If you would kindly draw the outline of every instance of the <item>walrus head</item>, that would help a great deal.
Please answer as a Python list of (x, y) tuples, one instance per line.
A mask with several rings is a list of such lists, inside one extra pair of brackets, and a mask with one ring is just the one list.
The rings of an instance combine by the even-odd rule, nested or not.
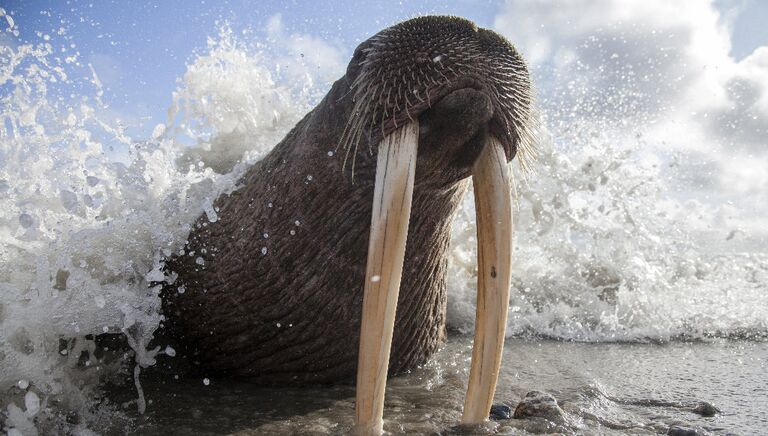
[(185, 251), (168, 260), (168, 269), (178, 273), (178, 282), (166, 290), (163, 309), (178, 336), (190, 345), (189, 355), (207, 369), (247, 377), (270, 384), (342, 381), (357, 371), (357, 421), (361, 432), (381, 432), (383, 401), (387, 374), (422, 364), (444, 339), (447, 253), (452, 219), (471, 178), (474, 182), (478, 240), (478, 298), (474, 347), (463, 421), (471, 424), (487, 419), (501, 360), (511, 275), (512, 209), (508, 163), (517, 155), (523, 165), (532, 154), (533, 111), (529, 74), (522, 58), (504, 37), (457, 17), (419, 17), (388, 28), (358, 46), (345, 74), (318, 105), (269, 154), (246, 173), (239, 189), (216, 200), (217, 220), (201, 216), (190, 235)]
[[(374, 200), (366, 276), (357, 383), (357, 419), (360, 426), (380, 431), (387, 365), (402, 271), (416, 168), (434, 169), (419, 176), (434, 183), (454, 183), (471, 175), (474, 179), (478, 232), (478, 299), (475, 340), (469, 388), (465, 401), (464, 422), (479, 422), (486, 419), (492, 401), (501, 358), (509, 298), (512, 224), (510, 183), (507, 162), (517, 155), (530, 156), (532, 119), (531, 86), (525, 62), (512, 45), (497, 33), (479, 28), (471, 22), (457, 17), (424, 17), (410, 20), (384, 30), (357, 47), (346, 74), (354, 104), (340, 143), (345, 152), (345, 164), (351, 153), (353, 173), (359, 145), (364, 142), (378, 146)], [(416, 165), (417, 159), (430, 160), (428, 164)]]
[[(491, 135), (500, 142), (509, 161), (520, 151), (519, 161), (524, 168), (532, 153), (533, 126), (531, 84), (525, 61), (507, 40), (495, 32), (480, 28), (470, 21), (459, 17), (430, 16), (412, 19), (383, 30), (358, 46), (347, 69), (346, 79), (349, 83), (353, 107), (339, 145), (344, 151), (345, 164), (351, 153), (353, 166), (361, 142), (378, 143), (389, 134), (411, 122), (422, 121), (420, 116), (449, 95), (453, 108), (476, 108), (490, 111), (491, 118), (478, 125), (453, 126), (452, 133), (468, 145), (449, 166), (465, 168), (456, 175), (461, 179), (470, 175), (466, 170), (480, 153), (477, 141), (469, 144), (470, 134)], [(443, 158), (452, 151), (444, 146), (437, 149)], [(431, 124), (439, 120), (431, 116)], [(478, 126), (484, 131), (474, 132)]]

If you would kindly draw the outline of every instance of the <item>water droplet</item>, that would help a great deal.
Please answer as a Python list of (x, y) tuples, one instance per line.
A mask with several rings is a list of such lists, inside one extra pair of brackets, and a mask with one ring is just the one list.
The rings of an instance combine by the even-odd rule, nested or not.
[(151, 136), (153, 139), (157, 139), (161, 137), (165, 132), (167, 127), (163, 124), (157, 124), (154, 128), (152, 132)]
[(24, 228), (28, 228), (32, 226), (34, 224), (34, 220), (32, 216), (26, 213), (22, 213), (19, 217), (19, 221), (20, 225)]
[(99, 295), (94, 298), (96, 306), (99, 308), (104, 308), (106, 303), (104, 296), (100, 295)]
[(208, 386), (210, 384), (210, 380), (208, 378), (204, 378), (203, 380), (203, 384), (206, 386)]
[(31, 417), (38, 413), (40, 409), (40, 398), (34, 392), (30, 391), (26, 393), (24, 399), (26, 411), (26, 414)]
[(207, 218), (209, 222), (213, 223), (218, 220), (217, 210), (212, 205), (209, 199), (205, 199), (202, 205)]

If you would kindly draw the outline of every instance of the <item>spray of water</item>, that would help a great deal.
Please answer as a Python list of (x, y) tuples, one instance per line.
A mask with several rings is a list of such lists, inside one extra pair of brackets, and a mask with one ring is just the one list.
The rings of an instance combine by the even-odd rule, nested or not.
[[(521, 189), (515, 236), (514, 273), (508, 328), (509, 335), (533, 335), (579, 341), (663, 341), (679, 339), (706, 339), (714, 337), (765, 339), (768, 334), (768, 257), (760, 252), (727, 252), (705, 248), (703, 243), (710, 235), (691, 230), (693, 220), (716, 224), (720, 218), (716, 212), (696, 201), (678, 201), (664, 194), (667, 189), (661, 177), (661, 161), (643, 155), (639, 150), (645, 145), (642, 140), (627, 144), (616, 144), (611, 141), (619, 133), (598, 135), (588, 128), (576, 131), (570, 141), (580, 144), (577, 152), (563, 153), (551, 139), (542, 138), (538, 171)], [(455, 227), (452, 239), (454, 250), (449, 262), (449, 324), (458, 330), (469, 332), (473, 329), (474, 286), (476, 280), (474, 218), (471, 200), (467, 198)]]
[[(290, 89), (277, 83), (268, 54), (236, 42), (226, 26), (218, 37), (210, 40), (206, 52), (192, 60), (170, 104), (168, 124), (155, 126), (152, 139), (140, 140), (127, 136), (125, 128), (104, 118), (107, 107), (98, 75), (73, 51), (62, 57), (48, 35), (35, 44), (0, 45), (0, 80), (2, 105), (0, 115), (0, 243), (0, 391), (11, 392), (5, 400), (9, 426), (34, 432), (33, 420), (42, 421), (40, 402), (57, 401), (57, 408), (87, 415), (96, 401), (93, 388), (130, 368), (135, 375), (139, 410), (145, 407), (139, 383), (140, 369), (154, 364), (161, 347), (147, 348), (161, 320), (159, 288), (150, 284), (165, 280), (160, 259), (182, 248), (192, 222), (203, 212), (216, 219), (212, 201), (221, 193), (233, 189), (242, 171), (265, 154), (298, 120), (308, 106), (307, 89)], [(125, 335), (134, 353), (109, 361), (95, 355), (94, 335), (119, 332)], [(27, 406), (23, 411), (10, 400), (22, 397)], [(86, 90), (67, 96), (70, 89)]]

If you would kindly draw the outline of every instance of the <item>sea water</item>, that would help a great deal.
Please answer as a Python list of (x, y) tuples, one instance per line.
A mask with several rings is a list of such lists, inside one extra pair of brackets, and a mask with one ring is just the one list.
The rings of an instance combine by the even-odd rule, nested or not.
[[(290, 77), (276, 67), (281, 54), (254, 38), (241, 38), (224, 26), (188, 64), (176, 91), (168, 97), (168, 121), (137, 138), (108, 115), (109, 107), (98, 72), (83, 59), (62, 27), (24, 44), (17, 39), (19, 22), (1, 10), (0, 79), (0, 418), (10, 434), (166, 433), (266, 432), (343, 432), (351, 424), (353, 391), (349, 387), (303, 390), (264, 390), (219, 379), (181, 380), (159, 370), (146, 377), (147, 370), (174, 357), (174, 350), (152, 340), (161, 319), (158, 281), (166, 280), (161, 259), (181, 250), (194, 220), (202, 214), (216, 222), (215, 197), (236, 189), (239, 175), (268, 152), (329, 88), (328, 77), (317, 77), (311, 68), (294, 68)], [(563, 402), (568, 418), (562, 428), (526, 427), (525, 423), (489, 424), (479, 432), (546, 431), (662, 431), (677, 422), (711, 431), (757, 432), (766, 425), (766, 339), (768, 335), (768, 256), (761, 244), (765, 234), (746, 233), (731, 217), (740, 215), (738, 206), (713, 204), (676, 190), (675, 168), (686, 156), (660, 154), (639, 126), (613, 125), (560, 112), (544, 100), (537, 161), (533, 173), (516, 172), (514, 269), (507, 345), (497, 400), (513, 404), (529, 389), (548, 390)], [(474, 315), (476, 247), (473, 201), (469, 194), (454, 225), (449, 263), (449, 343), (427, 366), (390, 381), (386, 428), (391, 431), (446, 432), (459, 420), (465, 385)], [(124, 335), (130, 347), (106, 358), (98, 354), (93, 337), (105, 333)], [(688, 409), (697, 401), (715, 401), (724, 411), (721, 418), (698, 422)]]
[[(605, 342), (587, 344), (578, 342), (511, 338), (507, 340), (495, 401), (514, 407), (530, 391), (544, 391), (554, 396), (563, 412), (562, 419), (553, 422), (542, 419), (515, 419), (492, 422), (476, 427), (459, 427), (471, 356), (471, 340), (465, 336), (452, 336), (445, 347), (425, 366), (389, 380), (385, 400), (384, 430), (392, 434), (611, 434), (665, 434), (673, 426), (691, 429), (703, 434), (762, 434), (768, 423), (768, 388), (762, 380), (768, 368), (768, 343), (747, 341), (682, 342), (674, 341), (663, 344)], [(150, 435), (281, 434), (347, 434), (354, 427), (354, 386), (340, 386), (313, 388), (260, 388), (224, 379), (205, 384), (199, 379), (152, 378), (147, 379), (147, 396), (156, 399), (145, 415), (132, 421), (131, 432)], [(722, 412), (710, 418), (693, 412), (703, 401), (714, 405)], [(113, 427), (114, 434), (120, 434), (120, 424)], [(127, 395), (114, 394), (114, 398), (127, 399)]]

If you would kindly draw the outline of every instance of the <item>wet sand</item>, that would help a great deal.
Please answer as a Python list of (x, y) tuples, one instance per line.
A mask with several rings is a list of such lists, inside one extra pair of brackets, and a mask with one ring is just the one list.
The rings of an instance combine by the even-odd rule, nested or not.
[[(454, 335), (431, 363), (408, 374), (390, 379), (386, 396), (385, 430), (394, 434), (518, 434), (541, 433), (588, 434), (666, 434), (672, 425), (696, 429), (701, 434), (764, 434), (768, 426), (768, 342), (726, 341), (656, 344), (618, 343), (584, 343), (515, 339), (507, 341), (496, 401), (515, 407), (527, 392), (537, 390), (553, 395), (564, 412), (562, 419), (548, 420), (542, 418), (510, 419), (472, 428), (455, 427), (460, 417), (471, 352), (471, 337)], [(354, 414), (354, 388), (350, 386), (297, 389), (257, 388), (246, 383), (212, 378), (207, 386), (201, 377), (175, 380), (172, 375), (152, 376), (143, 383), (149, 403), (145, 417), (134, 417), (128, 428), (114, 429), (114, 433), (201, 435), (236, 434), (343, 434), (350, 431)], [(692, 412), (701, 401), (716, 405), (721, 412), (709, 418)], [(113, 398), (130, 396), (127, 387), (121, 393), (112, 392)]]

